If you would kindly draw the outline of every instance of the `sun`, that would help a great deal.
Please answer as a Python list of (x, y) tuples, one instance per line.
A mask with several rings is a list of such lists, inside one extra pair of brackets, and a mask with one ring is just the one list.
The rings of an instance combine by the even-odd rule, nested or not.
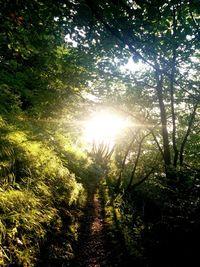
[(85, 122), (85, 128), (84, 135), (87, 142), (91, 143), (95, 143), (96, 145), (105, 144), (110, 146), (111, 147), (113, 146), (116, 140), (116, 138), (125, 127), (127, 127), (127, 122), (125, 118), (121, 117), (120, 116), (108, 111), (101, 111), (93, 116)]

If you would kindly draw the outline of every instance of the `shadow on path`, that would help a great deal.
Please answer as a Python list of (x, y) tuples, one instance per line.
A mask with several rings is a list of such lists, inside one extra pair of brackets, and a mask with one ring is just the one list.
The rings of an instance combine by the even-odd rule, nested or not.
[[(80, 219), (80, 227), (78, 233), (78, 239), (73, 248), (72, 252), (74, 256), (73, 260), (64, 259), (63, 255), (67, 253), (67, 242), (65, 231), (67, 234), (67, 228), (63, 229), (59, 234), (52, 234), (51, 238), (49, 238), (50, 244), (47, 244), (42, 253), (43, 257), (36, 267), (124, 267), (128, 266), (141, 267), (135, 260), (131, 258), (126, 248), (124, 238), (117, 224), (118, 223), (117, 218), (113, 214), (114, 221), (114, 225), (107, 222), (105, 209), (108, 207), (105, 201), (104, 188), (103, 190), (96, 181), (96, 183), (90, 185), (88, 189), (88, 195), (86, 204)], [(110, 205), (113, 206), (113, 212), (115, 212), (114, 205)], [(53, 250), (51, 250), (51, 241)], [(60, 252), (62, 256), (58, 256)]]
[(88, 198), (83, 217), (81, 221), (81, 225), (79, 235), (78, 243), (75, 249), (75, 258), (70, 265), (74, 267), (107, 267), (111, 266), (108, 261), (107, 257), (107, 253), (105, 249), (105, 242), (106, 238), (103, 230), (104, 228), (104, 221), (102, 216), (102, 212), (99, 199), (97, 191), (98, 189), (96, 183), (89, 188), (88, 193)]
[[(105, 202), (104, 190), (101, 186), (97, 185), (92, 185), (88, 192), (88, 197), (87, 204), (85, 208), (81, 223), (77, 245), (74, 250), (75, 250), (75, 257), (73, 261), (68, 265), (71, 267), (124, 267), (128, 266), (141, 267), (141, 265), (134, 259), (130, 256), (126, 248), (124, 238), (117, 224), (117, 218), (113, 215), (115, 222), (116, 226), (106, 222), (106, 214), (105, 209), (107, 204)], [(114, 211), (114, 204), (113, 206), (113, 213)]]

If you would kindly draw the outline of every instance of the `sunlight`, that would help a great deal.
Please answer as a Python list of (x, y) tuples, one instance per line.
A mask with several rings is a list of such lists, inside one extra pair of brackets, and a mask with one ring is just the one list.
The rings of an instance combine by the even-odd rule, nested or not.
[(147, 65), (140, 61), (136, 63), (137, 62), (134, 62), (132, 58), (129, 58), (128, 62), (126, 62), (128, 63), (120, 67), (121, 71), (124, 72), (134, 72), (146, 70), (148, 67)]
[(96, 145), (103, 144), (101, 143), (106, 144), (110, 146), (111, 148), (115, 143), (116, 137), (119, 135), (122, 130), (128, 126), (128, 123), (126, 119), (121, 117), (120, 116), (115, 114), (108, 111), (103, 111), (99, 113), (92, 116), (85, 124), (85, 134), (84, 132), (85, 140), (89, 143), (95, 143)]

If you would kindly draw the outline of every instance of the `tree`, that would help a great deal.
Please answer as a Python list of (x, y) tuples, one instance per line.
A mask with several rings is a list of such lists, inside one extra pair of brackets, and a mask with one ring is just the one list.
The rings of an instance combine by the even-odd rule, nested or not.
[(62, 27), (59, 19), (63, 13), (60, 8), (64, 5), (62, 2), (54, 3), (54, 1), (47, 2), (34, 0), (35, 1), (4, 1), (1, 5), (1, 17), (0, 36), (1, 40), (0, 49), (0, 53), (1, 57), (0, 62), (1, 72), (0, 70), (1, 101), (1, 112), (8, 113), (12, 110), (15, 112), (21, 110), (34, 114), (37, 117), (46, 117), (54, 115), (65, 107), (65, 103), (67, 99), (79, 91), (85, 89), (87, 73), (86, 69), (88, 67), (82, 63), (88, 61), (78, 49), (72, 47), (66, 46)]
[[(163, 160), (166, 174), (170, 179), (176, 176), (176, 170), (183, 165), (183, 155), (188, 138), (195, 120), (196, 109), (199, 104), (199, 98), (197, 94), (199, 89), (199, 83), (190, 76), (192, 72), (198, 72), (193, 58), (198, 57), (199, 45), (199, 31), (198, 27), (199, 21), (199, 7), (197, 1), (173, 1), (169, 2), (163, 1), (106, 1), (87, 1), (77, 1), (74, 5), (75, 10), (73, 20), (77, 26), (75, 34), (76, 40), (80, 40), (84, 44), (91, 48), (97, 52), (97, 47), (101, 49), (100, 55), (107, 54), (118, 58), (120, 53), (127, 58), (127, 55), (131, 56), (136, 61), (141, 61), (150, 67), (149, 71), (151, 74), (146, 84), (143, 84), (143, 90), (150, 100), (153, 93), (154, 99), (153, 111), (148, 109), (149, 115), (149, 121), (158, 116), (158, 111), (155, 107), (159, 108), (160, 133), (162, 137), (162, 142), (157, 142), (158, 149), (161, 153)], [(180, 124), (179, 119), (180, 111), (192, 105), (194, 106), (191, 118), (183, 128)], [(180, 137), (180, 129), (185, 128), (185, 132)], [(133, 89), (141, 82), (137, 82), (131, 85)], [(86, 18), (81, 16), (83, 11), (87, 13)], [(82, 29), (85, 35), (79, 34)], [(153, 92), (148, 91), (153, 88)]]

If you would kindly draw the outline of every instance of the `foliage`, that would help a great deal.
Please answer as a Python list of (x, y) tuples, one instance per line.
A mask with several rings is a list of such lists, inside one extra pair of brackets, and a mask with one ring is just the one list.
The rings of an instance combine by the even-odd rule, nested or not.
[[(34, 121), (34, 132), (32, 123), (19, 119), (15, 118), (14, 125), (1, 119), (1, 142), (2, 146), (1, 163), (1, 169), (2, 173), (1, 178), (1, 192), (0, 196), (1, 200), (1, 245), (2, 253), (1, 264), (5, 265), (10, 262), (15, 262), (20, 265), (28, 265), (32, 266), (38, 257), (41, 245), (45, 240), (48, 231), (53, 227), (60, 228), (62, 225), (61, 214), (62, 206), (69, 210), (69, 217), (71, 217), (70, 212), (72, 206), (80, 207), (84, 205), (84, 190), (82, 185), (76, 181), (75, 175), (69, 172), (67, 168), (63, 166), (62, 161), (48, 141), (48, 134), (45, 135), (45, 128), (40, 126), (36, 127), (36, 123)], [(72, 220), (67, 227), (72, 227), (76, 222)]]
[[(191, 265), (187, 260), (196, 257), (195, 241), (199, 235), (199, 191), (199, 105), (199, 12), (198, 1), (152, 1), (106, 0), (100, 1), (80, 0), (74, 1), (6, 0), (0, 4), (0, 155), (0, 265), (34, 266), (53, 232), (58, 235), (65, 231), (67, 245), (65, 254), (60, 256), (68, 260), (73, 256), (72, 244), (78, 237), (80, 211), (86, 202), (86, 189), (101, 176), (102, 182), (100, 189), (104, 204), (105, 220), (110, 229), (119, 235), (130, 254), (144, 266), (163, 266)], [(131, 123), (130, 128), (117, 140), (117, 144), (111, 153), (103, 146), (86, 155), (79, 138), (85, 114), (96, 106), (109, 106), (128, 117)], [(143, 63), (143, 70), (124, 72), (121, 67), (131, 58), (136, 63)], [(98, 100), (93, 102), (83, 96), (82, 91), (95, 95)], [(58, 251), (58, 244), (50, 244), (50, 251)]]

